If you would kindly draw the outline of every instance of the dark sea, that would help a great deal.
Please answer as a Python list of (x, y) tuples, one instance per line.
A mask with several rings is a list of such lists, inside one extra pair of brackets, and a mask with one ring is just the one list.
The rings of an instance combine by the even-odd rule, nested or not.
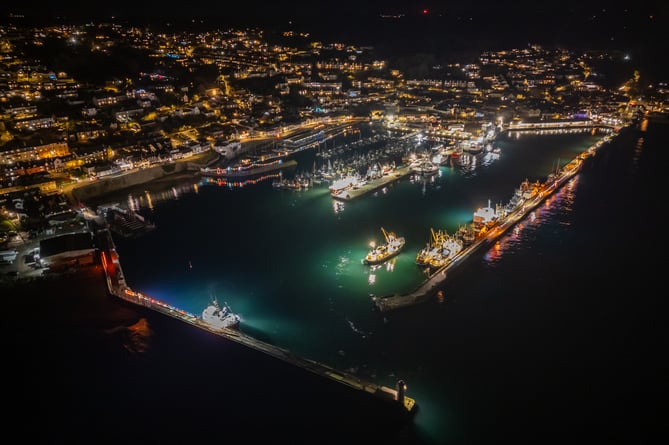
[[(522, 180), (540, 180), (606, 134), (593, 131), (499, 136), (494, 143), (502, 153), (465, 156), (430, 179), (406, 177), (378, 192), (337, 206), (324, 183), (300, 192), (272, 188), (272, 177), (242, 185), (208, 185), (196, 177), (129, 190), (104, 199), (139, 211), (154, 221), (157, 229), (137, 239), (115, 238), (126, 279), (132, 288), (198, 315), (212, 298), (227, 302), (242, 318), (240, 329), (252, 336), (372, 382), (392, 387), (402, 378), (419, 407), (413, 418), (400, 422), (348, 388), (157, 313), (121, 302), (106, 294), (100, 273), (53, 295), (48, 288), (32, 296), (16, 289), (21, 320), (8, 324), (18, 341), (16, 376), (27, 395), (16, 406), (28, 428), (38, 429), (45, 443), (352, 443), (367, 442), (445, 444), (534, 443), (649, 443), (657, 430), (666, 433), (667, 345), (666, 314), (661, 308), (662, 288), (661, 182), (664, 168), (660, 155), (669, 145), (669, 122), (658, 117), (624, 130), (586, 162), (577, 176), (490, 247), (478, 251), (457, 268), (442, 286), (444, 298), (389, 312), (376, 311), (371, 297), (411, 291), (425, 278), (414, 262), (417, 251), (430, 239), (430, 229), (453, 231), (470, 221), (476, 208), (508, 201)], [(361, 262), (372, 240), (381, 241), (382, 227), (408, 239), (404, 251), (387, 265), (372, 268)], [(295, 175), (326, 163), (320, 148), (300, 154)], [(36, 329), (44, 339), (27, 336)]]

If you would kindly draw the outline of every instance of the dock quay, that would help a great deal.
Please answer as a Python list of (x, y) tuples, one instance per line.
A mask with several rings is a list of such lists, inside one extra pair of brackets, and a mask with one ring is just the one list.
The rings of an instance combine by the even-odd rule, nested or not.
[(332, 195), (334, 199), (345, 201), (350, 201), (384, 187), (389, 184), (409, 175), (413, 172), (409, 166), (403, 166), (393, 170), (392, 172), (379, 178), (370, 181), (362, 185), (342, 191)]
[(238, 329), (218, 328), (208, 324), (198, 316), (131, 289), (126, 282), (111, 234), (108, 229), (101, 229), (96, 234), (96, 243), (100, 250), (101, 260), (106, 277), (108, 290), (110, 294), (128, 302), (151, 309), (237, 343), (279, 359), (313, 373), (345, 385), (362, 393), (369, 395), (398, 407), (398, 412), (408, 415), (413, 414), (417, 408), (415, 400), (405, 395), (404, 382), (398, 380), (398, 388), (396, 389), (366, 381), (348, 373), (340, 371), (322, 363), (293, 354), (289, 350), (264, 342), (246, 334)]
[(481, 248), (492, 244), (501, 236), (523, 219), (533, 210), (559, 189), (581, 169), (584, 160), (595, 154), (600, 147), (611, 139), (607, 136), (594, 144), (578, 155), (561, 169), (558, 175), (543, 185), (541, 191), (527, 200), (523, 204), (506, 215), (486, 233), (480, 236), (471, 244), (460, 251), (445, 265), (431, 273), (425, 281), (412, 291), (405, 294), (396, 294), (382, 297), (376, 296), (371, 298), (378, 311), (384, 312), (414, 305), (428, 300), (438, 292), (440, 286), (447, 278), (449, 273), (461, 264), (474, 253)]

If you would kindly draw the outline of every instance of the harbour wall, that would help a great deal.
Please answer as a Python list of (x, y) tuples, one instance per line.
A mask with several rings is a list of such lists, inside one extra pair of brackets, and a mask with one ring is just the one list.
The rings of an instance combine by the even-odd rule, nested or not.
[(96, 232), (97, 245), (100, 250), (101, 260), (105, 274), (109, 293), (123, 301), (148, 308), (196, 327), (286, 362), (317, 375), (324, 377), (381, 401), (403, 416), (410, 416), (416, 412), (417, 405), (414, 399), (405, 395), (404, 389), (396, 389), (374, 383), (316, 361), (296, 355), (286, 349), (259, 340), (237, 329), (216, 328), (203, 321), (200, 317), (139, 292), (133, 291), (128, 285), (122, 270), (120, 260), (110, 233), (108, 229), (101, 229)]
[[(193, 161), (200, 159), (204, 162), (209, 158), (198, 155), (185, 160), (144, 168), (137, 169), (117, 175), (111, 175), (100, 179), (74, 188), (70, 191), (69, 196), (72, 202), (85, 202), (95, 197), (118, 191), (123, 189), (157, 180), (169, 176), (181, 173), (193, 172), (195, 175), (204, 164)], [(218, 154), (213, 158), (213, 162), (218, 161)], [(210, 152), (205, 152), (208, 156), (212, 156)]]

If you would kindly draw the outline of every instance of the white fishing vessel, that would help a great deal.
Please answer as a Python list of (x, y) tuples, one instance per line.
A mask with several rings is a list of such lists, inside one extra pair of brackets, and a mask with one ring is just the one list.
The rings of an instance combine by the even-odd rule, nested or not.
[(231, 311), (228, 305), (221, 306), (215, 298), (214, 298), (210, 304), (202, 311), (202, 320), (206, 323), (215, 328), (221, 328), (234, 329), (238, 328), (240, 321), (240, 317)]
[(387, 242), (377, 245), (373, 242), (371, 246), (372, 248), (368, 253), (363, 260), (364, 263), (369, 265), (378, 264), (387, 260), (399, 254), (404, 246), (405, 245), (405, 241), (404, 237), (399, 237), (392, 232), (386, 232), (382, 227), (381, 229), (386, 241)]

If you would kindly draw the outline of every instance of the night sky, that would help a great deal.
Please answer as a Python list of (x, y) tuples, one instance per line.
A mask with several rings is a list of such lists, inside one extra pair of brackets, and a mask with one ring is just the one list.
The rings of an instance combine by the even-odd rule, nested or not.
[(664, 36), (669, 25), (669, 1), (637, 0), (626, 5), (601, 0), (591, 1), (564, 0), (559, 2), (479, 0), (472, 2), (398, 0), (372, 1), (339, 0), (334, 2), (294, 0), (245, 0), (238, 3), (205, 0), (140, 2), (127, 0), (105, 2), (62, 0), (55, 2), (40, 1), (0, 5), (0, 20), (12, 22), (34, 22), (38, 24), (114, 21), (127, 24), (163, 26), (172, 29), (183, 27), (208, 30), (228, 27), (237, 28), (255, 26), (282, 31), (289, 30), (307, 32), (316, 40), (375, 46), (383, 58), (421, 53), (434, 54), (446, 61), (462, 61), (484, 50), (497, 50), (522, 47), (533, 44), (574, 49), (615, 50), (629, 53), (650, 77), (659, 80), (669, 78), (669, 70), (657, 58), (669, 51), (669, 40)]
[(593, 23), (615, 22), (640, 23), (650, 16), (657, 20), (666, 19), (669, 8), (666, 2), (658, 0), (638, 0), (627, 4), (600, 0), (590, 1), (565, 0), (558, 2), (547, 2), (523, 0), (511, 2), (503, 2), (496, 0), (479, 0), (471, 2), (436, 0), (419, 1), (413, 0), (373, 0), (357, 1), (353, 0), (317, 1), (293, 0), (246, 0), (238, 2), (200, 0), (178, 1), (141, 1), (119, 0), (107, 2), (83, 2), (75, 0), (43, 1), (33, 2), (3, 2), (0, 11), (5, 15), (10, 12), (51, 17), (60, 15), (81, 18), (104, 17), (140, 17), (169, 18), (202, 17), (233, 22), (251, 22), (260, 21), (279, 22), (292, 19), (309, 21), (317, 27), (319, 22), (334, 19), (377, 16), (381, 14), (403, 14), (407, 16), (418, 15), (432, 17), (460, 17), (464, 19), (504, 21), (519, 21), (551, 24), (557, 18), (585, 19)]

